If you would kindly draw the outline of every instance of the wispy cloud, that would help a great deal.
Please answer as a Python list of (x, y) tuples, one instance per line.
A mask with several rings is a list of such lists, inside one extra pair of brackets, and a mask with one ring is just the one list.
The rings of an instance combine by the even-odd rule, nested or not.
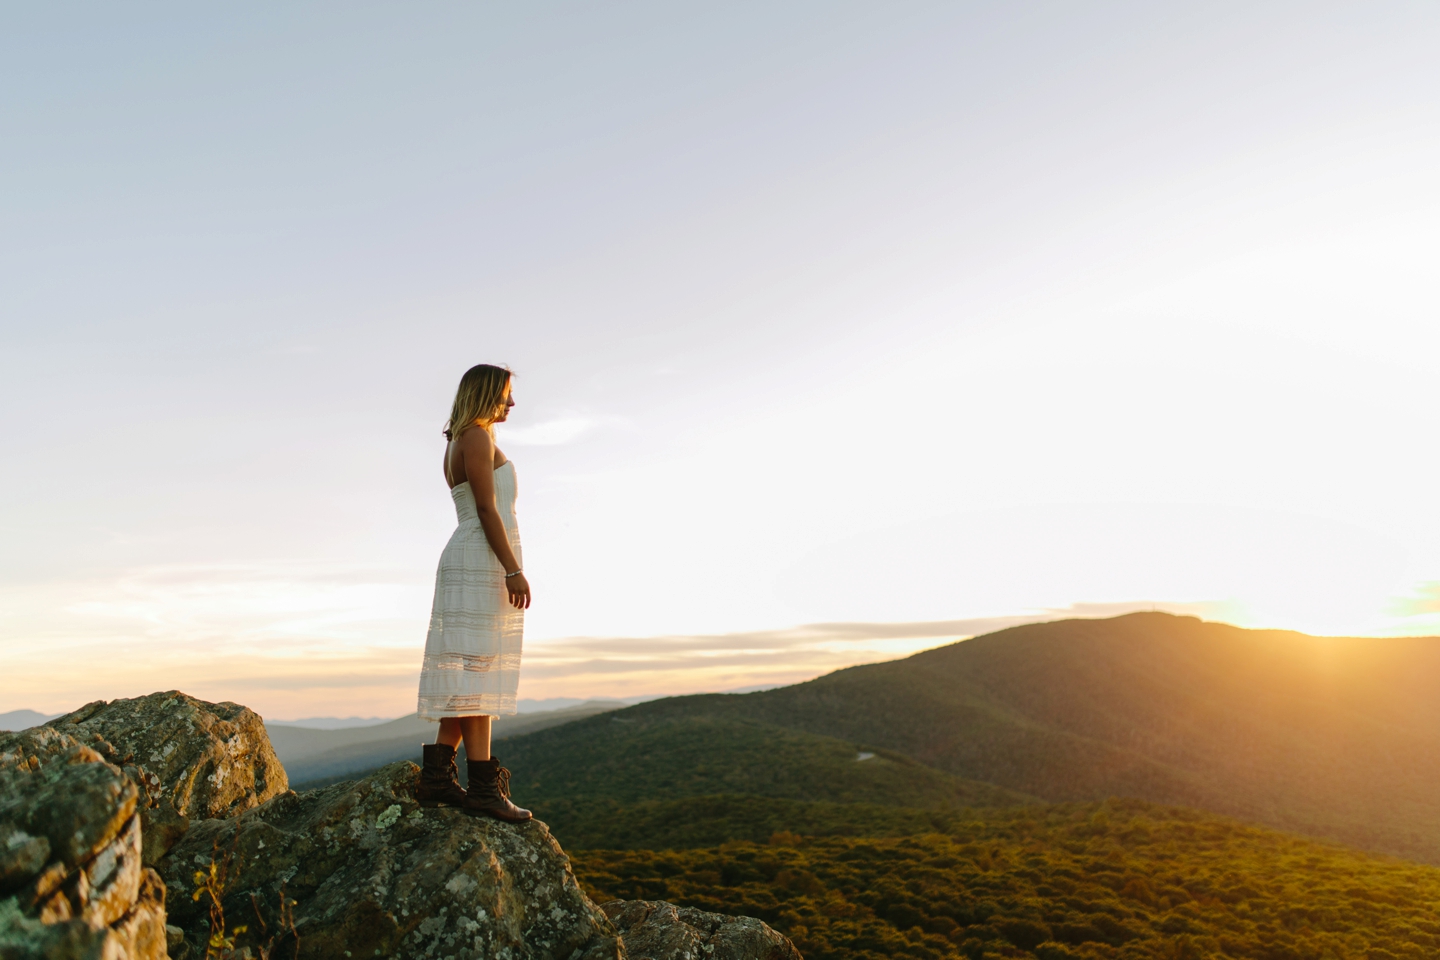
[(396, 715), (409, 711), (413, 693), (401, 693), (418, 667), (431, 584), (389, 569), (332, 563), (276, 561), (245, 564), (163, 565), (134, 569), (115, 579), (13, 586), (0, 591), (0, 637), (4, 645), (6, 669), (0, 672), (0, 704), (44, 703), (48, 712), (71, 709), (85, 702), (176, 688), (209, 699), (232, 699), (279, 716), (313, 704), (332, 710), (354, 703), (380, 704)]
[(721, 652), (781, 652), (799, 649), (895, 640), (921, 641), (931, 646), (936, 638), (958, 639), (1038, 619), (1024, 616), (904, 623), (820, 623), (781, 629), (717, 634), (671, 635), (637, 638), (613, 637), (576, 637), (547, 641), (539, 645), (550, 655), (592, 655), (603, 650), (608, 657), (639, 658)]
[(546, 446), (566, 444), (576, 439), (594, 426), (596, 421), (583, 417), (562, 417), (526, 426), (499, 425), (497, 429), (501, 442), (522, 446)]
[[(85, 702), (177, 688), (209, 700), (236, 700), (273, 717), (367, 714), (400, 716), (413, 710), (429, 585), (403, 582), (394, 571), (323, 564), (272, 563), (243, 566), (159, 567), (135, 571), (115, 583), (92, 585), (81, 602), (62, 602), (63, 593), (36, 593), (27, 598), (28, 616), (13, 591), (4, 597), (6, 612), (46, 626), (43, 636), (6, 617), (6, 670), (0, 674), (0, 709), (69, 710)], [(1070, 616), (1103, 617), (1140, 609), (1206, 614), (1198, 605), (1141, 603), (1084, 605), (1008, 616), (917, 622), (830, 622), (767, 630), (640, 637), (571, 637), (527, 642), (521, 677), (522, 695), (529, 697), (670, 695), (772, 686), (803, 681), (844, 667), (899, 658), (926, 649), (1016, 625)]]
[(109, 630), (119, 634), (160, 640), (183, 636), (245, 646), (315, 642), (379, 642), (374, 626), (415, 618), (428, 598), (428, 587), (410, 572), (355, 565), (308, 562), (272, 561), (263, 563), (154, 566), (131, 571), (112, 582), (96, 585), (63, 608), (63, 617), (52, 617), (49, 624), (63, 632)]
[(845, 667), (899, 658), (933, 647), (1017, 625), (1069, 617), (1108, 617), (1143, 609), (1212, 616), (1216, 613), (1207, 604), (1143, 603), (1083, 604), (1016, 615), (953, 620), (879, 623), (855, 622), (818, 623), (782, 629), (701, 635), (671, 635), (644, 637), (571, 637), (528, 644), (522, 683), (544, 686), (545, 696), (635, 696), (656, 693), (679, 694), (798, 682)]

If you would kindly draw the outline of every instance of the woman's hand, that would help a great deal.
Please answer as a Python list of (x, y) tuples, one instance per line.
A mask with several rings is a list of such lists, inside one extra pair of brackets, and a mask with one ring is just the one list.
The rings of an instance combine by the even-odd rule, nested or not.
[(523, 572), (517, 572), (514, 576), (510, 576), (505, 579), (509, 602), (517, 609), (527, 609), (531, 602), (531, 590)]

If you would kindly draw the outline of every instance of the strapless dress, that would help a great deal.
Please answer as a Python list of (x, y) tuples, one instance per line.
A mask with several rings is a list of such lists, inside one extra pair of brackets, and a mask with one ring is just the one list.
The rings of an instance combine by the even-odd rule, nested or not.
[[(418, 716), (435, 721), (445, 717), (515, 714), (525, 612), (509, 604), (503, 568), (483, 532), (470, 483), (464, 482), (451, 489), (459, 524), (442, 552), (437, 572), (433, 604), (419, 684)], [(513, 462), (508, 461), (495, 471), (496, 503), (517, 561), (522, 557), (515, 512), (516, 484)]]

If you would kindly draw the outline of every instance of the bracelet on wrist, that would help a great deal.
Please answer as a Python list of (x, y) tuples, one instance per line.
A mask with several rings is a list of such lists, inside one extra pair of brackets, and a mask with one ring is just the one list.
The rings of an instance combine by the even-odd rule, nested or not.
[(523, 570), (518, 568), (516, 571), (509, 573), (505, 574), (505, 579), (509, 579), (522, 574)]

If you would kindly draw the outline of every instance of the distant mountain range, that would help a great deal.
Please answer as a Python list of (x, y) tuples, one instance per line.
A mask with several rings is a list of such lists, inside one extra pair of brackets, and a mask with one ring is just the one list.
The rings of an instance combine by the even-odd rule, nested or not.
[(40, 725), (61, 714), (43, 714), (32, 710), (22, 709), (0, 714), (0, 731), (17, 731)]
[[(616, 708), (658, 698), (654, 696), (622, 699), (561, 697), (538, 699), (522, 699), (517, 702), (518, 713), (522, 715), (549, 712), (603, 702), (613, 704)], [(339, 730), (378, 726), (393, 722), (395, 717), (311, 717), (291, 721), (283, 720), (266, 720), (267, 727), (294, 727), (322, 730)], [(63, 714), (44, 714), (30, 709), (21, 709), (0, 714), (0, 732), (17, 731), (40, 725)]]
[[(302, 789), (336, 782), (402, 759), (420, 760), (421, 744), (434, 741), (437, 725), (413, 715), (378, 724), (331, 729), (319, 729), (284, 723), (266, 722), (267, 733), (293, 787)], [(497, 718), (492, 726), (492, 736), (497, 741), (625, 707), (622, 701), (591, 700), (570, 707)]]
[[(1105, 620), (1070, 620), (1021, 626), (924, 652), (902, 660), (851, 668), (799, 685), (743, 695), (704, 695), (652, 701), (599, 717), (515, 738), (499, 751), (515, 774), (517, 800), (557, 817), (595, 802), (635, 803), (720, 794), (782, 797), (797, 801), (887, 802), (912, 808), (934, 804), (948, 789), (955, 801), (981, 802), (984, 784), (993, 803), (1027, 796), (1053, 802), (1097, 800), (1116, 795), (1204, 809), (1266, 825), (1433, 863), (1440, 858), (1440, 638), (1324, 638), (1283, 631), (1257, 631), (1160, 613), (1138, 613)], [(851, 760), (846, 774), (837, 758), (874, 750), (889, 763), (911, 762), (915, 773), (886, 781), (882, 766)]]
[[(617, 708), (657, 698), (652, 696), (626, 699), (594, 698), (572, 698), (562, 697), (538, 699), (520, 699), (517, 703), (518, 713), (522, 715), (549, 712), (600, 702), (612, 703)], [(297, 727), (324, 730), (336, 730), (377, 726), (391, 722), (397, 718), (389, 717), (349, 717), (345, 718), (329, 717), (311, 717), (291, 721), (266, 719), (267, 726), (282, 727)]]
[(396, 718), (384, 717), (373, 717), (369, 718), (355, 717), (340, 718), (334, 717), (312, 717), (291, 721), (266, 719), (266, 724), (270, 726), (294, 727), (323, 730), (336, 730), (375, 726), (390, 722)]

